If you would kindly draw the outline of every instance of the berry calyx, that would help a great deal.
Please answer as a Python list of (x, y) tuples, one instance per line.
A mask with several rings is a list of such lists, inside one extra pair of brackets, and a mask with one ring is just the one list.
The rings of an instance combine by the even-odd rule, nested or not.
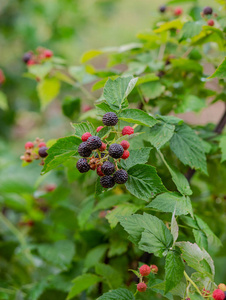
[(100, 148), (99, 147), (99, 151), (101, 151), (101, 152), (106, 150), (107, 145), (106, 144), (102, 142), (102, 144)]
[(80, 173), (84, 173), (89, 171), (90, 169), (90, 167), (86, 158), (83, 158), (79, 159), (76, 165), (77, 168)]
[(101, 170), (101, 166), (100, 164), (97, 168), (97, 173), (100, 177), (104, 176), (103, 172)]
[(152, 273), (156, 274), (158, 271), (158, 267), (155, 265), (151, 265), (150, 268)]
[(113, 143), (115, 144), (110, 145), (109, 150), (109, 155), (113, 158), (117, 159), (121, 157), (124, 151), (123, 147), (119, 144)]
[(49, 49), (45, 49), (43, 52), (44, 57), (47, 58), (51, 58), (53, 56), (53, 52), (50, 50)]
[(114, 173), (115, 169), (115, 165), (109, 161), (105, 161), (107, 162), (104, 162), (101, 168), (101, 171), (106, 175), (110, 175)]
[(83, 142), (87, 141), (89, 137), (93, 136), (90, 134), (92, 133), (87, 132), (83, 134), (81, 138)]
[(117, 115), (113, 112), (109, 112), (105, 114), (102, 119), (103, 124), (107, 126), (115, 126), (117, 124), (118, 120), (118, 119)]
[(121, 169), (122, 170), (117, 170), (114, 174), (113, 176), (115, 183), (120, 184), (125, 184), (127, 182), (128, 178), (128, 174), (125, 170)]
[(226, 292), (226, 285), (222, 283), (218, 285), (218, 289), (222, 290), (222, 291)]
[(134, 133), (134, 129), (133, 128), (129, 126), (125, 126), (122, 130), (122, 135), (130, 135)]
[(38, 152), (39, 156), (43, 158), (47, 156), (48, 156), (47, 150), (49, 149), (46, 147), (40, 147)]
[(212, 295), (213, 299), (218, 300), (224, 300), (225, 298), (225, 294), (222, 290), (218, 289), (214, 290), (214, 291)]
[(34, 147), (34, 144), (32, 142), (28, 142), (26, 143), (25, 144), (25, 149), (30, 149)]
[(207, 21), (207, 24), (210, 26), (214, 26), (214, 24), (215, 24), (213, 19), (211, 19)]
[(166, 11), (166, 7), (167, 6), (163, 5), (159, 7), (159, 11), (162, 13), (164, 13)]
[(124, 140), (122, 141), (121, 141), (120, 145), (122, 146), (124, 150), (127, 150), (130, 146), (129, 142), (125, 140)]
[(32, 59), (32, 53), (30, 52), (28, 52), (24, 54), (22, 59), (24, 63), (28, 64), (27, 63)]
[(120, 157), (125, 160), (126, 159), (130, 156), (130, 152), (127, 150), (126, 150), (122, 153), (124, 154)]
[(112, 176), (107, 175), (100, 178), (100, 183), (102, 187), (107, 188), (112, 188), (115, 184), (114, 180)]
[(203, 9), (203, 14), (206, 15), (211, 15), (213, 13), (213, 9), (210, 7), (208, 6)]
[(174, 11), (174, 15), (177, 16), (181, 15), (183, 12), (182, 8), (180, 7), (176, 7)]
[(98, 126), (100, 127), (97, 127), (96, 132), (98, 132), (105, 127), (101, 126)]
[(139, 269), (140, 274), (143, 276), (148, 276), (150, 274), (151, 270), (149, 266), (145, 264), (146, 265), (142, 265)]
[(83, 142), (79, 145), (78, 150), (78, 152), (80, 156), (85, 157), (89, 157), (91, 155), (92, 151), (88, 146), (87, 142)]
[(44, 147), (46, 147), (46, 143), (42, 142), (40, 142), (38, 146), (39, 148)]
[(137, 284), (137, 290), (140, 292), (145, 292), (147, 288), (147, 285), (143, 282), (139, 282), (141, 283)]
[(101, 139), (97, 136), (92, 136), (88, 138), (87, 141), (87, 145), (90, 150), (95, 150), (100, 148), (102, 144), (102, 143)]

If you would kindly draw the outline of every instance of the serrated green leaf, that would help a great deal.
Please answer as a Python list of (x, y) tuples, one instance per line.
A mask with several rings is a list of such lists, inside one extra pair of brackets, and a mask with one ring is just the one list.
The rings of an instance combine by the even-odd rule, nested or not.
[(129, 169), (130, 168), (138, 163), (140, 164), (144, 164), (148, 161), (150, 153), (150, 152), (152, 148), (148, 147), (144, 148), (143, 148), (132, 150), (130, 150), (130, 154), (129, 158), (120, 162), (121, 166), (125, 169)]
[(222, 153), (221, 162), (224, 162), (226, 159), (226, 135), (222, 135), (220, 138), (220, 140), (219, 145)]
[(121, 285), (123, 280), (121, 274), (115, 269), (111, 266), (106, 264), (101, 263), (97, 263), (95, 267), (95, 272), (99, 275), (103, 276), (104, 278), (112, 288), (116, 288), (116, 287)]
[(184, 269), (184, 265), (182, 261), (180, 253), (174, 250), (175, 251), (169, 251), (167, 254), (166, 259), (165, 272), (166, 270), (165, 281), (165, 293), (169, 292), (171, 290), (180, 283), (181, 280), (183, 276)]
[(145, 112), (141, 110), (137, 109), (124, 109), (119, 115), (119, 119), (120, 119), (127, 122), (133, 123), (150, 127), (154, 126), (158, 121), (156, 119)]
[(75, 123), (71, 124), (72, 126), (75, 130), (75, 131), (74, 135), (80, 138), (81, 138), (81, 137), (84, 133), (89, 132), (93, 135), (95, 134), (95, 130), (93, 125), (91, 123), (87, 122), (84, 122), (80, 123)]
[(164, 122), (160, 122), (150, 129), (150, 133), (147, 135), (147, 139), (155, 148), (159, 150), (164, 144), (170, 140), (173, 135), (175, 127), (175, 126)]
[(48, 149), (48, 156), (46, 157), (44, 166), (41, 174), (44, 174), (55, 168), (61, 164), (62, 164), (68, 159), (74, 155), (75, 155), (79, 145), (81, 143), (81, 139), (77, 137), (73, 136), (68, 136), (70, 137), (61, 138), (57, 140), (57, 142), (52, 145), (53, 146)]
[(44, 108), (53, 100), (55, 99), (58, 94), (60, 90), (60, 82), (58, 79), (52, 78), (47, 78), (38, 83), (37, 88), (38, 94), (40, 99), (41, 107)]
[(174, 244), (178, 238), (179, 232), (179, 227), (176, 220), (175, 215), (175, 210), (172, 216), (171, 223), (171, 235), (172, 233)]
[[(171, 292), (166, 294), (170, 295), (171, 293), (171, 296), (174, 295), (181, 297), (181, 299), (183, 299), (186, 289), (186, 284), (184, 282), (180, 282), (180, 284), (179, 284), (170, 291)], [(156, 284), (156, 283), (150, 287), (154, 290), (163, 290), (164, 292), (165, 288), (165, 281), (161, 281), (161, 282)]]
[(102, 295), (101, 297), (97, 298), (97, 300), (135, 300), (134, 296), (132, 292), (128, 290), (123, 288), (121, 288), (114, 290), (110, 290), (110, 291)]
[(126, 187), (130, 192), (130, 193), (134, 195), (140, 199), (147, 201), (151, 198), (152, 198), (159, 193), (167, 191), (163, 184), (159, 176), (158, 176), (155, 168), (149, 165), (139, 164), (137, 164), (129, 169), (127, 172), (129, 176), (128, 175), (128, 180), (126, 183)]
[(203, 147), (202, 142), (198, 136), (196, 134), (190, 127), (184, 124), (176, 126), (174, 134), (170, 141), (170, 146), (172, 150), (177, 156), (181, 161), (183, 164), (188, 165), (192, 168), (198, 170), (200, 170), (206, 174), (208, 173), (207, 171), (206, 158)]
[(200, 248), (203, 249), (208, 250), (208, 243), (206, 234), (203, 231), (194, 229), (192, 231), (195, 238), (195, 241)]
[(176, 193), (172, 193), (168, 192), (170, 193), (164, 193), (157, 196), (153, 201), (149, 203), (146, 207), (150, 207), (164, 212), (169, 212), (173, 213), (175, 209), (175, 215), (185, 215), (189, 213), (192, 214), (192, 207), (190, 199), (186, 196), (182, 196)]
[(144, 97), (150, 99), (154, 99), (160, 96), (165, 90), (165, 86), (162, 85), (161, 82), (157, 81), (152, 81), (154, 82), (150, 82), (142, 84), (140, 86), (141, 91)]
[(152, 81), (158, 81), (159, 79), (159, 77), (154, 74), (156, 73), (150, 73), (139, 77), (137, 81), (136, 86), (137, 86), (144, 83)]
[(96, 108), (97, 106), (98, 114), (103, 115), (108, 112), (117, 112), (111, 108), (108, 104), (109, 103), (107, 103), (103, 101), (104, 102), (97, 103), (95, 104)]
[(180, 33), (181, 35), (181, 39), (179, 40), (183, 40), (186, 39), (191, 38), (196, 35), (200, 33), (202, 30), (202, 28), (203, 22), (197, 21), (195, 22), (189, 21), (184, 24)]

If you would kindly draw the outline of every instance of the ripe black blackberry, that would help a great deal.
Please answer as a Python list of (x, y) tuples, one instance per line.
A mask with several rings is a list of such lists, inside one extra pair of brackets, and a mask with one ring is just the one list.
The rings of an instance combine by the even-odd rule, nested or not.
[(116, 114), (112, 112), (109, 112), (105, 114), (102, 119), (103, 124), (107, 126), (115, 126), (117, 124), (118, 120), (118, 118)]
[(123, 147), (119, 144), (115, 144), (117, 143), (113, 144), (109, 147), (109, 155), (114, 158), (116, 159), (121, 157), (124, 151)]
[(28, 52), (23, 55), (23, 59), (22, 59), (24, 63), (27, 63), (32, 57), (32, 53), (30, 52)]
[(89, 157), (91, 155), (92, 151), (92, 149), (91, 151), (87, 144), (87, 142), (83, 142), (79, 145), (78, 150), (78, 152), (80, 156), (85, 157)]
[(90, 167), (86, 158), (83, 158), (79, 159), (76, 165), (77, 168), (80, 173), (84, 173), (89, 171), (90, 169)]
[(112, 188), (115, 184), (114, 180), (112, 176), (107, 175), (100, 178), (100, 183), (102, 187), (107, 188)]
[(48, 154), (46, 151), (49, 149), (46, 147), (42, 147), (40, 148), (39, 148), (38, 152), (39, 156), (43, 158), (49, 155)]
[(162, 13), (164, 13), (166, 11), (166, 7), (167, 6), (163, 5), (159, 7), (159, 11)]
[(208, 6), (203, 9), (203, 14), (206, 15), (211, 15), (213, 13), (213, 9), (210, 7)]
[(90, 150), (95, 150), (101, 147), (102, 143), (101, 139), (97, 136), (93, 136), (89, 137), (87, 141), (87, 145)]
[(116, 171), (113, 176), (114, 181), (119, 184), (123, 184), (127, 182), (128, 178), (128, 174), (125, 170), (121, 169), (121, 170)]
[(115, 165), (109, 161), (105, 161), (107, 162), (104, 162), (101, 168), (101, 171), (106, 175), (110, 175), (114, 173), (115, 169)]

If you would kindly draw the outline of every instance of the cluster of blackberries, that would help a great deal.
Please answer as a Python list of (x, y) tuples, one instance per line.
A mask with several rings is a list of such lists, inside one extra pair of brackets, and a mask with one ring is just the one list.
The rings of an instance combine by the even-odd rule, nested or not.
[(35, 53), (32, 51), (27, 52), (24, 54), (22, 59), (24, 63), (29, 66), (42, 63), (43, 61), (52, 57), (53, 56), (53, 52), (51, 50), (40, 47), (38, 47), (36, 51), (38, 53)]
[[(83, 173), (96, 169), (97, 173), (100, 177), (100, 184), (105, 188), (111, 188), (116, 184), (124, 184), (128, 179), (128, 175), (126, 171), (122, 169), (118, 169), (117, 164), (117, 159), (127, 159), (130, 154), (128, 150), (130, 145), (128, 141), (124, 140), (119, 144), (115, 143), (109, 145), (108, 150), (106, 150), (108, 145), (102, 142), (99, 136), (93, 136), (88, 131), (81, 136), (82, 142), (78, 148), (78, 154), (83, 157), (77, 161), (77, 165), (76, 165), (79, 172)], [(118, 118), (116, 114), (112, 112), (108, 112), (103, 116), (102, 121), (105, 126), (115, 126), (118, 122)], [(121, 135), (130, 135), (134, 133), (134, 129), (129, 126), (125, 126), (122, 130)], [(98, 132), (103, 129), (103, 126), (99, 126), (96, 130)], [(95, 152), (91, 157), (93, 151)]]
[(25, 151), (24, 155), (20, 157), (21, 159), (22, 160), (28, 163), (30, 163), (34, 160), (42, 159), (41, 160), (41, 165), (45, 164), (44, 163), (43, 158), (47, 157), (48, 155), (47, 151), (48, 149), (45, 142), (44, 142), (38, 138), (33, 142), (29, 142), (31, 141), (25, 143)]

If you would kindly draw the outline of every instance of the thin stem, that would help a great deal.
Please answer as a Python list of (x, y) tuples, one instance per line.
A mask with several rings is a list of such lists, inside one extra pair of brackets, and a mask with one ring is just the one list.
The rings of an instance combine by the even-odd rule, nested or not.
[(202, 296), (202, 294), (197, 286), (194, 282), (188, 275), (184, 270), (184, 275), (187, 281), (189, 281), (194, 287), (198, 293)]
[(160, 62), (163, 58), (166, 46), (165, 42), (164, 44), (161, 44), (158, 55), (158, 60), (160, 60)]
[(137, 295), (138, 291), (137, 289), (135, 293), (134, 292), (134, 297)]
[(144, 99), (140, 89), (141, 88), (137, 87), (137, 90), (140, 97), (142, 103), (145, 111), (148, 112), (148, 110), (146, 106), (147, 104)]
[(193, 49), (193, 47), (189, 47), (191, 48), (188, 48), (186, 52), (184, 53), (182, 57), (185, 58), (188, 56)]

